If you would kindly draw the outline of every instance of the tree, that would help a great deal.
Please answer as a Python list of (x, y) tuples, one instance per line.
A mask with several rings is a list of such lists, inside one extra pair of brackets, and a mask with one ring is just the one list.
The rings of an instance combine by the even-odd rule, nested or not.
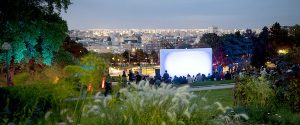
[(297, 24), (297, 25), (292, 26), (289, 31), (290, 36), (291, 34), (292, 39), (294, 42), (295, 46), (300, 46), (300, 25)]
[(125, 62), (129, 63), (129, 52), (130, 51), (126, 50), (122, 53), (122, 57), (127, 61)]
[(224, 54), (221, 43), (221, 39), (217, 34), (213, 33), (206, 33), (201, 37), (200, 41), (201, 43), (205, 43), (206, 44), (210, 46), (208, 47), (211, 47), (213, 51), (213, 63), (219, 64), (224, 63)]
[(250, 62), (250, 58), (252, 54), (253, 50), (253, 41), (250, 39), (246, 38), (239, 33), (241, 32), (237, 32), (234, 34), (223, 35), (223, 40), (222, 44), (224, 51), (224, 53), (226, 56), (227, 63), (231, 64), (232, 63), (238, 63), (240, 68), (246, 68), (246, 67)]
[(267, 58), (266, 60), (267, 56), (267, 52), (266, 43), (269, 37), (269, 31), (267, 27), (264, 27), (256, 40), (253, 41), (253, 54), (251, 60), (251, 65), (252, 65), (257, 68), (261, 68), (260, 67), (265, 65)]
[(81, 59), (80, 64), (81, 65), (69, 65), (64, 68), (65, 72), (71, 76), (72, 77), (76, 77), (77, 75), (82, 85), (86, 85), (91, 84), (96, 85), (100, 83), (101, 83), (103, 77), (105, 77), (105, 74), (108, 73), (108, 66), (105, 60), (98, 55), (91, 53), (86, 55)]
[[(1, 46), (4, 42), (9, 42), (12, 47), (7, 53), (9, 62), (11, 62), (12, 69), (15, 69), (13, 63), (19, 63), (22, 61), (35, 60), (37, 63), (40, 59), (41, 62), (47, 65), (51, 65), (54, 52), (58, 51), (64, 40), (68, 29), (67, 24), (59, 15), (62, 10), (66, 10), (70, 4), (70, 0), (20, 0), (16, 1), (6, 0), (1, 0), (0, 3), (0, 42)], [(4, 59), (5, 53), (1, 53), (0, 57), (3, 61), (7, 59)], [(12, 73), (14, 70), (11, 70)]]
[(200, 40), (200, 42), (202, 42), (208, 44), (210, 47), (215, 48), (220, 45), (220, 38), (217, 34), (213, 33), (207, 33), (203, 34), (203, 35)]
[(159, 59), (158, 57), (158, 53), (157, 53), (153, 50), (152, 52), (151, 50), (150, 59), (151, 60), (153, 61), (151, 62), (158, 63)]
[(78, 58), (83, 56), (84, 55), (88, 53), (88, 50), (84, 47), (83, 46), (81, 43), (78, 43), (73, 40), (71, 40), (71, 39), (68, 35), (65, 39), (64, 44), (63, 42), (63, 46), (64, 50), (65, 50), (71, 53), (74, 57)]
[(285, 48), (291, 48), (292, 44), (292, 42), (290, 42), (290, 40), (288, 36), (288, 31), (284, 29), (282, 29), (280, 24), (277, 22), (275, 23), (274, 23), (270, 29), (270, 36), (267, 42), (267, 49), (269, 50), (268, 53), (268, 57), (273, 58), (278, 55), (277, 52), (280, 49)]
[(134, 53), (133, 58), (134, 56), (133, 61), (138, 63), (138, 65), (142, 62), (144, 62), (146, 57), (147, 57), (145, 53), (144, 53), (142, 49), (136, 49), (135, 54)]

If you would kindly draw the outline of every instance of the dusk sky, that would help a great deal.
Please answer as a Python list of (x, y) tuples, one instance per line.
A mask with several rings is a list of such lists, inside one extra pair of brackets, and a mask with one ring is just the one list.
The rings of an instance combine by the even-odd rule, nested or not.
[(83, 29), (118, 28), (206, 28), (210, 26), (217, 26), (220, 28), (228, 29), (241, 28), (261, 28), (264, 26), (269, 26), (277, 21), (282, 25), (291, 25), (300, 24), (300, 0), (72, 0), (73, 4), (69, 6), (67, 13), (62, 13), (62, 17), (67, 21), (70, 29)]

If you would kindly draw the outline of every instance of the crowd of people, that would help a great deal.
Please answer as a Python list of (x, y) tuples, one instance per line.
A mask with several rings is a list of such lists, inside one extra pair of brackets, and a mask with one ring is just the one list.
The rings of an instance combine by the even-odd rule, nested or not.
[(137, 84), (141, 81), (147, 81), (152, 85), (158, 85), (162, 82), (169, 84), (188, 84), (196, 82), (201, 82), (211, 80), (211, 81), (230, 80), (232, 79), (232, 74), (228, 72), (227, 71), (226, 74), (222, 73), (215, 72), (206, 76), (205, 74), (198, 73), (196, 76), (187, 74), (187, 76), (176, 76), (176, 74), (173, 78), (168, 74), (167, 69), (162, 76), (159, 73), (152, 77), (145, 76), (141, 74), (138, 72), (133, 73), (132, 69), (131, 71), (130, 69), (128, 75), (124, 70), (122, 76), (123, 85), (124, 87), (129, 84), (135, 83)]
[[(158, 73), (153, 77), (144, 76), (138, 72), (134, 72), (130, 69), (127, 75), (125, 70), (124, 72), (123, 70), (122, 79), (122, 86), (125, 87), (133, 83), (137, 84), (141, 81), (146, 81), (150, 83), (148, 84), (155, 85), (160, 85), (163, 81), (163, 83), (172, 84), (190, 84), (196, 82), (212, 81), (229, 80), (233, 79), (235, 77), (242, 77), (247, 74), (253, 76), (276, 76), (276, 74), (283, 74), (280, 71), (263, 68), (262, 68), (258, 70), (254, 70), (250, 72), (243, 71), (232, 73), (228, 71), (224, 74), (222, 70), (219, 67), (216, 71), (211, 74), (206, 75), (204, 74), (199, 73), (195, 76), (193, 75), (187, 74), (187, 76), (176, 76), (176, 74), (173, 78), (168, 74), (167, 69), (162, 76)], [(299, 77), (300, 75), (300, 66), (298, 65), (293, 65), (286, 69), (284, 72), (290, 76)], [(108, 77), (105, 83), (105, 96), (109, 93), (111, 93), (112, 85), (111, 86), (112, 81), (110, 76), (108, 74)]]

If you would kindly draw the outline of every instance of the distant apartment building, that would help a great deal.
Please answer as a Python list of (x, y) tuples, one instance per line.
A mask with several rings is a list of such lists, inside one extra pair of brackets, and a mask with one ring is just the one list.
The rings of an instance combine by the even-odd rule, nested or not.
[(142, 49), (142, 44), (141, 40), (137, 39), (139, 38), (133, 37), (125, 37), (123, 43), (122, 44), (123, 48), (124, 48), (128, 50), (133, 49), (131, 48)]
[(160, 43), (156, 42), (149, 42), (145, 44), (144, 45), (144, 52), (148, 53), (146, 54), (151, 54), (153, 50), (154, 51), (157, 52), (158, 54), (161, 48), (160, 47)]
[(208, 27), (207, 32), (210, 33), (214, 33), (218, 34), (218, 27), (212, 26), (214, 27)]

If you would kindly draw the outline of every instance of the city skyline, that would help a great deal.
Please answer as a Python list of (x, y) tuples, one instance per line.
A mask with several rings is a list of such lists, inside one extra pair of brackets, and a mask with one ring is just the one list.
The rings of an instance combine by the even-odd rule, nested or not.
[(167, 28), (176, 29), (204, 28), (212, 26), (215, 26), (226, 29), (247, 28), (261, 28), (264, 26), (269, 26), (274, 23), (278, 22), (283, 25), (292, 25), (300, 23), (300, 10), (298, 6), (300, 2), (299, 0), (266, 0), (262, 1), (258, 0), (250, 0), (252, 1), (244, 0), (193, 0), (159, 0), (161, 1), (153, 0), (121, 0), (123, 1), (115, 0), (75, 0), (66, 13), (62, 12), (62, 16), (68, 23), (70, 29), (80, 29), (84, 30), (89, 29), (114, 29), (118, 28), (125, 29), (136, 28), (141, 29), (145, 28), (158, 29), (163, 29)]

